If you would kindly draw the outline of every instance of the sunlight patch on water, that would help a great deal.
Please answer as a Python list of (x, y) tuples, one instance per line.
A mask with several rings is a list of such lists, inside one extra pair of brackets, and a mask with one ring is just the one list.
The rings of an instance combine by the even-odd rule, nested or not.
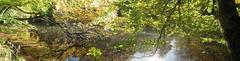
[(161, 51), (159, 48), (154, 55), (145, 57), (147, 55), (151, 55), (151, 52), (144, 53), (142, 52), (137, 52), (133, 55), (133, 59), (132, 57), (129, 61), (177, 61), (178, 59), (176, 52), (176, 40), (175, 39), (171, 40), (170, 46), (171, 44), (171, 47), (172, 45), (171, 50), (169, 50), (165, 55), (161, 55), (164, 57), (161, 57), (159, 53)]

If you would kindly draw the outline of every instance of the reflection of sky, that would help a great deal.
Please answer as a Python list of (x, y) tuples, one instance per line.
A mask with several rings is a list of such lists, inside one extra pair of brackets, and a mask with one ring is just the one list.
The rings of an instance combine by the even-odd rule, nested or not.
[[(135, 55), (133, 56), (138, 58), (133, 58), (128, 61), (164, 61), (162, 57), (161, 58), (159, 54), (154, 54), (153, 56), (147, 57), (140, 57), (145, 55), (144, 54), (144, 53), (137, 52), (134, 54)], [(160, 50), (158, 50), (157, 53), (160, 53), (158, 51)]]
[(79, 58), (77, 57), (68, 57), (67, 56), (66, 61), (79, 61)]
[(138, 57), (136, 58), (132, 58), (128, 61), (177, 61), (178, 59), (176, 58), (178, 58), (176, 54), (176, 47), (175, 42), (176, 42), (175, 39), (171, 40), (170, 46), (171, 44), (172, 46), (170, 51), (167, 51), (169, 52), (165, 55), (163, 56), (165, 57), (160, 57), (159, 52), (160, 51), (162, 50), (159, 50), (156, 52), (157, 53), (152, 56), (148, 57), (140, 57), (146, 55), (147, 55), (149, 54), (138, 52), (137, 52), (132, 56), (134, 57)]

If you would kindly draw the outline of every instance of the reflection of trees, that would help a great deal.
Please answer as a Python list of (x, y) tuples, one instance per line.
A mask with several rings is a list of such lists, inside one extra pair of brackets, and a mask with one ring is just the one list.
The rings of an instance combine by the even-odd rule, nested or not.
[(153, 29), (153, 28), (146, 26), (148, 27), (145, 27), (143, 32), (139, 32), (136, 37), (137, 37), (136, 40), (137, 41), (136, 46), (137, 44), (136, 49), (136, 51), (138, 51), (142, 53), (146, 53), (147, 54), (141, 57), (144, 57), (152, 56), (157, 53), (158, 49), (159, 50), (159, 54), (162, 55), (164, 55), (171, 49), (170, 40), (157, 40), (157, 39), (159, 35), (156, 30)]
[[(78, 47), (78, 48), (94, 46), (94, 45), (97, 40), (100, 40), (105, 37), (100, 36), (103, 34), (101, 34), (96, 31), (98, 29), (96, 28), (90, 30), (85, 28), (83, 29), (79, 28), (74, 25), (70, 26), (69, 26), (67, 30), (70, 34), (68, 35), (63, 31), (61, 30), (63, 29), (56, 26), (51, 26), (45, 27), (41, 26), (37, 26), (38, 28), (39, 29), (35, 31), (39, 37), (40, 41), (46, 42), (48, 45), (50, 49), (51, 47), (53, 54), (57, 53), (58, 55), (56, 56), (60, 57), (61, 55), (62, 54), (69, 49), (74, 47)], [(52, 30), (53, 29), (55, 30)]]
[(210, 44), (210, 42), (204, 43), (200, 42), (198, 38), (196, 37), (191, 37), (187, 38), (180, 38), (179, 41), (178, 40), (176, 47), (177, 45), (177, 54), (181, 59), (181, 61), (187, 60), (200, 61), (228, 61), (230, 59), (229, 56), (229, 55), (226, 49), (227, 49), (225, 45), (225, 47), (220, 44), (215, 42), (211, 42)]

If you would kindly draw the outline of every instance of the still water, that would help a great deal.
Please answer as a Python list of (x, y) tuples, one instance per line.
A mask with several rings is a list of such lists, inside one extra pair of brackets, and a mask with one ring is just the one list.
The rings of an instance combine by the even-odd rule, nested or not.
[[(38, 40), (32, 47), (32, 43), (30, 46), (26, 47), (22, 47), (24, 52), (27, 52), (26, 56), (31, 58), (25, 58), (29, 61), (36, 60), (46, 60), (55, 61), (53, 60), (62, 61), (95, 61), (99, 60), (106, 61), (228, 61), (229, 57), (227, 50), (227, 48), (217, 43), (211, 42), (213, 43), (201, 43), (197, 37), (170, 37), (165, 39), (167, 40), (162, 40), (162, 42), (166, 42), (165, 44), (158, 47), (156, 47), (156, 41), (151, 41), (153, 40), (157, 38), (158, 38), (158, 34), (153, 31), (147, 31), (139, 33), (137, 36), (127, 36), (128, 34), (119, 35), (106, 37), (106, 39), (102, 40), (95, 39), (91, 38), (88, 38), (91, 40), (82, 40), (78, 38), (73, 38), (75, 39), (68, 38), (66, 34), (64, 32), (60, 32), (63, 31), (57, 27), (52, 27), (48, 26), (50, 27), (38, 27), (38, 30), (31, 32), (33, 33), (32, 38), (36, 37), (36, 40)], [(93, 55), (86, 55), (88, 54), (91, 47), (95, 47), (96, 49), (92, 51), (95, 56)], [(75, 43), (74, 47), (70, 47), (68, 49), (67, 47), (72, 44), (65, 44), (71, 42), (65, 42), (68, 41), (72, 41), (71, 43)], [(32, 51), (35, 50), (40, 52), (37, 53)], [(49, 49), (58, 50), (60, 51), (53, 51)], [(133, 40), (127, 38), (137, 38)], [(36, 43), (41, 43), (40, 42), (45, 44), (38, 44)], [(37, 46), (44, 46), (42, 47), (35, 47)], [(31, 39), (31, 43), (34, 39)], [(65, 48), (66, 48), (66, 50), (61, 50)], [(43, 54), (47, 54), (48, 55), (43, 55)], [(51, 30), (54, 29), (56, 30)], [(55, 57), (58, 56), (60, 57)]]
[[(129, 61), (177, 61), (181, 58), (177, 56), (179, 55), (176, 53), (176, 39), (175, 39), (171, 40), (170, 46), (171, 45), (172, 46), (170, 50), (164, 55), (160, 55), (160, 53), (158, 53), (162, 50), (158, 49), (155, 53), (155, 54), (152, 55), (150, 54), (152, 53), (149, 52), (138, 52), (134, 53), (133, 58), (129, 59)], [(151, 55), (150, 56), (144, 56), (146, 55)], [(147, 53), (151, 53), (149, 54), (145, 54)]]

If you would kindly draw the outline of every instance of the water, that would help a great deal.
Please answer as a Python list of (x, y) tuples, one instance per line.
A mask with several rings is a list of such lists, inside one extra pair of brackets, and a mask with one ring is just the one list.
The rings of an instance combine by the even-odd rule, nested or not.
[(67, 57), (65, 61), (79, 61), (79, 58), (77, 57)]
[(152, 51), (147, 52), (147, 54), (142, 52), (137, 52), (132, 56), (134, 57), (128, 60), (131, 61), (177, 61), (179, 57), (177, 56), (176, 51), (176, 40), (175, 39), (171, 40), (170, 46), (171, 45), (172, 46), (170, 51), (169, 51), (164, 55), (160, 55), (160, 53), (158, 53), (162, 50), (158, 49), (155, 54), (151, 56), (147, 56), (147, 57), (144, 55), (151, 55), (151, 53)]
[[(157, 38), (159, 37), (158, 33), (154, 33), (153, 31), (146, 30), (148, 31), (143, 32), (138, 35), (132, 37), (136, 37), (135, 41), (126, 39), (131, 36), (127, 36), (127, 34), (123, 34), (123, 36), (119, 36), (119, 35), (108, 37), (112, 39), (107, 39), (103, 41), (102, 40), (98, 40), (94, 42), (82, 41), (78, 43), (82, 43), (85, 42), (86, 44), (82, 46), (91, 46), (89, 47), (83, 47), (75, 46), (66, 50), (58, 59), (61, 59), (58, 61), (97, 61), (96, 57), (92, 56), (86, 55), (89, 51), (88, 49), (93, 46), (101, 50), (102, 55), (98, 57), (100, 60), (105, 61), (228, 61), (227, 54), (227, 49), (221, 46), (219, 46), (213, 43), (200, 43), (200, 41), (199, 40), (194, 38), (195, 37), (190, 37), (189, 39), (177, 37), (170, 38), (166, 38), (165, 43), (167, 45), (158, 46), (160, 47), (156, 49), (156, 41), (152, 41)], [(54, 55), (59, 55), (59, 52), (55, 52), (51, 53), (52, 51), (47, 49), (54, 49), (58, 50), (61, 48), (66, 48), (67, 44), (64, 44), (64, 41), (71, 41), (80, 40), (78, 39), (67, 39), (67, 35), (63, 32), (59, 31), (63, 31), (57, 27), (53, 26), (50, 26), (46, 27), (38, 27), (38, 30), (36, 30), (36, 33), (33, 33), (32, 38), (34, 38), (34, 34), (36, 34), (36, 39), (31, 39), (31, 43), (30, 45), (26, 43), (30, 43), (30, 42), (23, 43), (21, 44), (26, 44), (28, 45), (26, 45), (22, 47), (24, 52), (30, 56), (35, 57), (40, 57), (39, 59), (35, 59), (33, 60), (45, 59), (47, 58), (41, 56), (43, 56), (43, 54), (47, 54), (50, 52), (49, 56)], [(50, 59), (55, 60), (56, 56), (53, 56), (48, 59)], [(76, 55), (76, 57), (70, 57), (74, 55)], [(140, 49), (134, 47), (141, 47)], [(34, 52), (33, 51), (38, 51), (38, 53)], [(37, 40), (34, 43), (33, 40)], [(20, 41), (18, 42), (22, 42), (24, 41)], [(32, 58), (30, 57), (31, 58), (26, 58), (28, 59)], [(54, 29), (56, 30), (51, 30)]]

